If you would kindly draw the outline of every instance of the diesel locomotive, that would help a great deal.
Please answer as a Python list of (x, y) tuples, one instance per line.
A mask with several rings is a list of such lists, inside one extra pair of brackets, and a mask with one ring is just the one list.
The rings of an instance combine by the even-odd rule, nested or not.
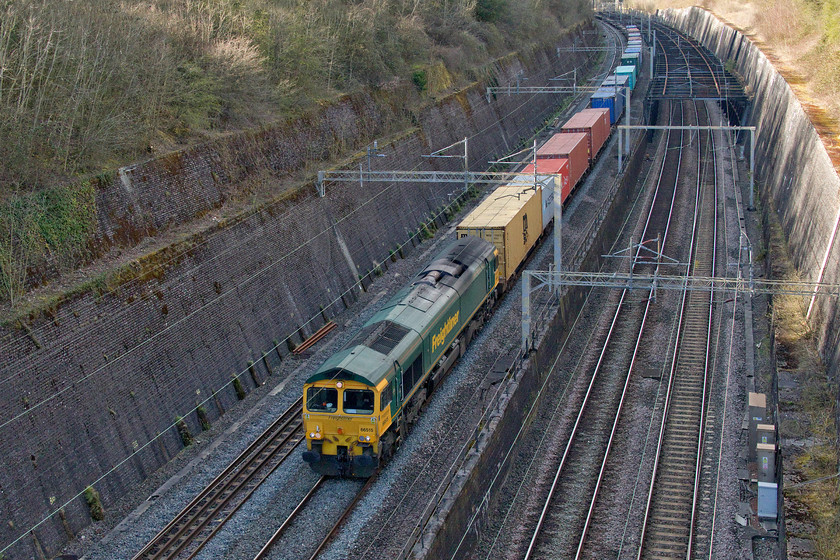
[(363, 477), (371, 476), (382, 460), (392, 454), (437, 384), (463, 353), (476, 331), (481, 327), (498, 294), (499, 279), (498, 252), (493, 244), (476, 237), (465, 237), (450, 244), (406, 286), (385, 304), (342, 349), (329, 358), (305, 383), (303, 416), (307, 448), (302, 457), (314, 471), (323, 475)]

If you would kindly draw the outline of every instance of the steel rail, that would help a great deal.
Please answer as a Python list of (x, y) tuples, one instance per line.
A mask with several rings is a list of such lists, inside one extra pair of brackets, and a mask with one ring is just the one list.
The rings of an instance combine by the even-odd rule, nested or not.
[[(591, 523), (599, 491), (606, 471), (610, 451), (617, 431), (621, 413), (631, 377), (641, 344), (647, 319), (653, 299), (653, 288), (646, 300), (645, 309), (629, 367), (628, 367), (624, 385), (611, 430), (609, 441), (601, 464), (595, 489), (593, 493), (582, 533), (580, 537), (575, 559), (579, 560), (582, 555), (589, 527)], [(682, 160), (682, 132), (681, 130), (680, 148), (675, 177), (675, 183), (666, 224), (666, 228), (662, 238), (660, 253), (657, 257), (655, 269), (655, 274), (659, 271), (661, 264), (661, 256), (667, 243), (676, 199), (677, 187)], [(663, 170), (666, 165), (663, 160)], [(642, 239), (648, 236), (643, 234)], [(649, 264), (645, 262), (641, 264)]]
[[(613, 333), (627, 295), (629, 290), (624, 289), (622, 293), (609, 328), (606, 338), (602, 346), (599, 357), (582, 403), (580, 407), (574, 424), (547, 496), (527, 550), (523, 560), (529, 560), (535, 551), (540, 534), (550, 511), (550, 506), (557, 489), (561, 476), (577, 434), (594, 386), (611, 341)], [(667, 159), (670, 152), (666, 149), (653, 197), (643, 230), (642, 239), (650, 226), (666, 166)], [(678, 169), (682, 158), (682, 130), (680, 136), (678, 155)], [(676, 190), (676, 183), (669, 207), (669, 222), (674, 203), (674, 197)], [(643, 324), (639, 329), (636, 345), (638, 348), (638, 340), (642, 336)], [(666, 148), (669, 144), (671, 139), (671, 131), (667, 131)], [(639, 246), (634, 257), (635, 262), (641, 249)], [(580, 541), (584, 541), (586, 525)], [(591, 510), (595, 495), (589, 505)], [(675, 182), (679, 176), (678, 171), (675, 175)], [(577, 550), (579, 555), (581, 548), (580, 543)], [(637, 266), (634, 261), (630, 268)]]
[[(689, 540), (687, 560), (691, 560), (692, 546), (694, 541), (695, 525), (697, 514), (697, 505), (703, 455), (703, 444), (705, 437), (705, 424), (708, 404), (709, 378), (710, 350), (712, 331), (715, 291), (710, 291), (709, 296), (709, 308), (707, 320), (707, 330), (705, 350), (705, 359), (703, 376), (701, 409), (697, 442), (697, 453), (695, 469), (695, 479), (691, 512), (692, 512), (689, 528)], [(713, 194), (712, 199), (713, 209), (713, 222), (710, 271), (713, 275), (716, 267), (717, 247), (717, 225), (718, 217), (717, 210), (718, 188), (716, 150), (713, 132), (709, 132), (708, 149), (712, 157)], [(707, 115), (707, 120), (712, 120), (704, 103)]]
[(309, 560), (315, 560), (320, 553), (332, 539), (335, 534), (336, 534), (361, 498), (365, 495), (378, 477), (378, 471), (371, 476), (357, 494), (338, 520), (333, 526), (329, 532), (319, 544), (315, 551), (311, 555)]
[(316, 482), (313, 486), (301, 500), (280, 526), (272, 535), (256, 555), (253, 560), (262, 560), (267, 556), (268, 552), (280, 536), (296, 517), (302, 508), (308, 503), (311, 498), (326, 479), (327, 478), (322, 476)]
[[(641, 559), (654, 547), (659, 546), (663, 548), (681, 547), (680, 543), (673, 544), (673, 527), (680, 525), (673, 523), (670, 517), (668, 528), (664, 532), (668, 534), (669, 546), (650, 538), (656, 522), (654, 514), (655, 500), (659, 479), (658, 474), (662, 463), (663, 457), (667, 457), (666, 445), (669, 428), (676, 430), (670, 422), (672, 406), (681, 396), (677, 383), (678, 366), (684, 362), (691, 353), (685, 343), (692, 344), (692, 339), (687, 334), (690, 313), (698, 307), (691, 307), (688, 288), (682, 294), (676, 344), (671, 366), (648, 496), (646, 503), (637, 557)], [(694, 482), (691, 492), (690, 509), (687, 534), (685, 544), (686, 558), (690, 558), (690, 553), (694, 536), (693, 529), (696, 516), (697, 491), (699, 478), (698, 474), (702, 458), (702, 426), (705, 415), (708, 378), (709, 356), (714, 290), (709, 293), (709, 309), (706, 319), (701, 402), (695, 456)], [(701, 175), (704, 169), (701, 147), (698, 141), (698, 178), (697, 201), (690, 253), (695, 264), (691, 271), (696, 271), (699, 254), (703, 249), (698, 212), (701, 206)], [(711, 200), (714, 208), (712, 226), (712, 272), (714, 269), (714, 251), (716, 247), (717, 192), (716, 185), (716, 164), (714, 168), (715, 185)], [(709, 133), (710, 141), (713, 136)]]
[[(171, 558), (177, 557), (189, 543), (200, 542), (190, 557), (194, 556), (203, 545), (227, 520), (261, 483), (288, 455), (300, 439), (292, 445), (278, 463), (267, 473), (261, 473), (260, 467), (271, 461), (298, 436), (302, 436), (302, 423), (301, 418), (302, 396), (279, 417), (196, 496), (148, 543), (134, 556), (132, 560)], [(235, 497), (243, 498), (232, 511), (227, 513), (204, 540), (199, 539), (202, 529)], [(238, 494), (239, 490), (245, 489), (258, 473), (264, 474), (257, 484), (246, 491), (244, 497)]]

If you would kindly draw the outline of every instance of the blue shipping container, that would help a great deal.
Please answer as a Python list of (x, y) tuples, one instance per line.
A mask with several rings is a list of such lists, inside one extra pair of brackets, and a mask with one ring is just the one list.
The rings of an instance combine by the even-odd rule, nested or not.
[(608, 108), (610, 116), (610, 125), (615, 124), (621, 117), (624, 111), (625, 97), (623, 89), (609, 88), (603, 87), (598, 90), (591, 96), (590, 105), (593, 108)]

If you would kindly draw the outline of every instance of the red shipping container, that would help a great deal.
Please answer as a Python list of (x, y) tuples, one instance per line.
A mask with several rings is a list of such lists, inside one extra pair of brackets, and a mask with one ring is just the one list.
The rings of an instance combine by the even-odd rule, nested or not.
[(586, 133), (588, 142), (588, 156), (590, 164), (594, 163), (595, 158), (608, 137), (610, 132), (609, 109), (605, 108), (592, 108), (585, 109), (572, 116), (561, 129), (562, 132), (571, 133)]
[[(547, 174), (558, 175), (555, 179), (561, 190), (561, 201), (565, 202), (571, 192), (572, 186), (570, 178), (570, 166), (568, 158), (554, 158), (550, 159), (537, 159), (537, 175)], [(519, 173), (524, 174), (534, 174), (534, 164), (529, 164)], [(549, 207), (548, 212), (554, 212)]]
[[(544, 231), (554, 216), (554, 190), (559, 189), (561, 205), (567, 199), (571, 191), (571, 185), (569, 171), (569, 159), (565, 158), (555, 159), (537, 159), (537, 175), (538, 183), (542, 185), (542, 225)], [(516, 176), (520, 180), (531, 181), (534, 173), (534, 164), (529, 164)], [(544, 180), (548, 175), (553, 176), (553, 181)]]
[[(540, 165), (540, 160), (548, 160), (562, 158), (569, 159), (570, 190), (574, 189), (583, 175), (589, 167), (587, 134), (581, 133), (558, 133), (553, 136), (537, 150), (537, 164)], [(605, 109), (608, 118), (609, 109)]]

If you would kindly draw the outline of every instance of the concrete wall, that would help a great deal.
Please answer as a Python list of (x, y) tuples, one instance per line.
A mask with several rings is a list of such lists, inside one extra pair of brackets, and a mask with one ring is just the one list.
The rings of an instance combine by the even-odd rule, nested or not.
[[(94, 481), (106, 506), (171, 458), (183, 446), (171, 422), (181, 414), (194, 433), (200, 430), (194, 407), (201, 402), (212, 420), (236, 400), (230, 377), (237, 373), (246, 389), (270, 376), (287, 350), (283, 340), (290, 335), (298, 342), (324, 324), (321, 309), (331, 317), (359, 292), (358, 280), (400, 244), (409, 243), (411, 232), (458, 193), (458, 186), (434, 184), (328, 184), (326, 198), (316, 197), (314, 186), (261, 207), (146, 257), (136, 268), (136, 278), (69, 298), (27, 324), (0, 330), (0, 456), (4, 457), (0, 478), (0, 549), (22, 536), (10, 557), (33, 556), (31, 527), (42, 546), (50, 555), (74, 532), (91, 521), (85, 504), (78, 494)], [(100, 183), (97, 198), (102, 243), (132, 243), (220, 206), (244, 181), (277, 179), (278, 175), (301, 170), (311, 158), (321, 158), (349, 143), (365, 143), (388, 123), (401, 119), (400, 93), (391, 98), (359, 94), (324, 110), (323, 119), (243, 134), (120, 170), (116, 180)], [(372, 164), (379, 169), (458, 168), (459, 160), (424, 160), (419, 156), (469, 136), (472, 168), (483, 169), (487, 160), (514, 147), (551, 115), (558, 100), (547, 96), (503, 96), (487, 102), (483, 84), (478, 84), (409, 116), (417, 128), (386, 146)], [(490, 80), (509, 84), (522, 71), (531, 85), (549, 84), (548, 79), (585, 63), (581, 55), (556, 57), (553, 50), (532, 54), (526, 61), (512, 56), (494, 67)], [(578, 35), (578, 42), (595, 40), (593, 35)]]
[[(666, 23), (695, 37), (722, 60), (733, 64), (735, 71), (743, 78), (747, 90), (754, 98), (747, 124), (757, 126), (756, 153), (756, 179), (762, 198), (768, 203), (767, 208), (776, 211), (789, 245), (794, 264), (804, 280), (840, 283), (840, 249), (835, 239), (840, 207), (840, 178), (837, 173), (840, 163), (836, 149), (827, 150), (805, 110), (784, 78), (757, 46), (744, 35), (720, 22), (713, 14), (698, 8), (660, 12)], [(818, 332), (821, 351), (831, 376), (836, 378), (840, 364), (840, 322), (837, 298), (817, 298), (811, 317), (812, 324)], [(819, 111), (809, 107), (809, 112), (819, 117)]]

